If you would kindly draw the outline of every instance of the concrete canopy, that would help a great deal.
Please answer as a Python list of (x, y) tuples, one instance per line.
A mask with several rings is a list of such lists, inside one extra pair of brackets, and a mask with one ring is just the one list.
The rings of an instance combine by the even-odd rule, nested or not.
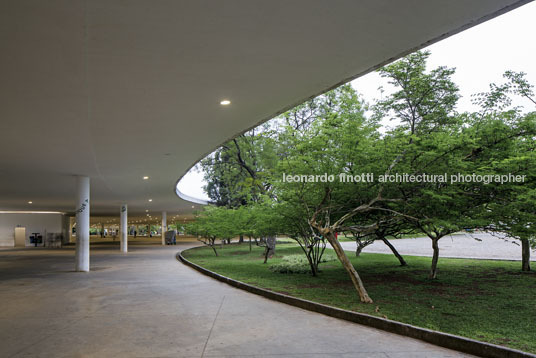
[[(313, 96), (374, 69), (403, 55), (528, 2), (515, 0), (419, 0), (405, 1), (371, 0), (292, 0), (163, 1), (77, 0), (2, 0), (0, 4), (0, 137), (0, 210), (49, 210), (72, 211), (74, 207), (74, 174), (91, 176), (91, 212), (97, 214), (117, 214), (121, 203), (128, 202), (130, 214), (145, 214), (144, 210), (178, 212), (191, 210), (191, 204), (178, 198), (175, 193), (176, 181), (198, 160), (229, 138)], [(226, 107), (219, 105), (224, 98), (233, 102)]]

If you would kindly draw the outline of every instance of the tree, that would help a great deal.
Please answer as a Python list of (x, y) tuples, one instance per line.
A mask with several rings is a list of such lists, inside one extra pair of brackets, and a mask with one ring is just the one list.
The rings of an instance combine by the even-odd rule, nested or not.
[[(275, 143), (270, 135), (271, 131), (269, 123), (254, 129), (231, 140), (200, 162), (200, 166), (204, 170), (206, 183), (205, 190), (212, 201), (215, 205), (234, 209), (254, 204), (260, 200), (263, 196), (270, 195), (271, 183), (269, 179), (269, 170), (275, 166)], [(264, 237), (260, 240), (268, 247), (266, 258), (273, 255), (275, 251), (275, 237)], [(239, 242), (243, 243), (243, 233), (239, 233)]]
[[(534, 170), (536, 166), (536, 145), (534, 140), (527, 140), (517, 139), (512, 150), (515, 154), (509, 157), (494, 162), (493, 165), (496, 172), (508, 174), (512, 173), (526, 176), (524, 183), (506, 183), (499, 186), (495, 189), (497, 199), (489, 205), (486, 213), (488, 217), (488, 231), (501, 231), (511, 238), (519, 240), (521, 244), (521, 271), (531, 271), (530, 263), (531, 247), (536, 247), (536, 212), (534, 207), (536, 200), (536, 190), (534, 184), (536, 177)], [(530, 115), (532, 124), (536, 123), (536, 117), (534, 113)], [(534, 130), (531, 137), (534, 138)]]
[(376, 133), (375, 123), (366, 122), (360, 100), (351, 86), (347, 85), (333, 91), (326, 96), (324, 104), (319, 105), (319, 117), (305, 130), (297, 130), (289, 126), (279, 139), (287, 149), (278, 166), (280, 176), (297, 173), (308, 178), (321, 178), (316, 180), (298, 182), (281, 180), (276, 184), (275, 193), (278, 199), (292, 207), (304, 219), (296, 221), (294, 236), (310, 241), (317, 237), (328, 241), (334, 249), (339, 259), (349, 274), (361, 300), (365, 302), (372, 302), (365, 289), (361, 279), (334, 235), (334, 231), (329, 226), (330, 216), (337, 215), (340, 208), (335, 202), (345, 207), (366, 198), (369, 192), (364, 185), (355, 184), (363, 189), (361, 197), (349, 196), (344, 184), (334, 180), (329, 180), (329, 176), (338, 173), (350, 173), (360, 164), (366, 162), (367, 154), (376, 157), (372, 152), (365, 152), (372, 147), (368, 145)]
[(231, 241), (229, 240), (238, 235), (240, 228), (237, 224), (236, 218), (237, 214), (236, 210), (213, 206), (205, 206), (202, 211), (197, 213), (195, 221), (186, 225), (186, 229), (189, 234), (197, 236), (199, 241), (212, 248), (216, 256), (218, 256), (215, 245), (215, 241), (219, 238), (222, 243), (226, 240)]
[(197, 240), (201, 242), (205, 245), (211, 247), (215, 255), (215, 256), (219, 256), (215, 246), (215, 241), (217, 237), (211, 233), (207, 224), (208, 219), (206, 215), (200, 214), (199, 213), (195, 215), (196, 219), (195, 220), (185, 225), (185, 230), (189, 235), (196, 236)]
[[(266, 244), (265, 259), (271, 254), (267, 238), (284, 233), (296, 241), (307, 258), (313, 275), (318, 275), (318, 265), (328, 242), (332, 246), (351, 279), (362, 302), (372, 302), (360, 277), (336, 238), (336, 233), (353, 234), (361, 248), (374, 240), (381, 240), (391, 249), (402, 265), (407, 264), (386, 237), (396, 237), (408, 232), (423, 232), (430, 238), (433, 250), (430, 278), (436, 278), (439, 258), (439, 239), (464, 228), (498, 226), (525, 242), (534, 241), (534, 173), (531, 177), (531, 184), (524, 187), (463, 180), (452, 180), (457, 174), (502, 175), (508, 171), (519, 172), (534, 167), (534, 115), (494, 109), (493, 102), (509, 101), (504, 94), (514, 92), (532, 99), (531, 87), (524, 83), (522, 74), (508, 73), (511, 85), (492, 87), (492, 95), (483, 96), (486, 110), (475, 114), (460, 114), (455, 111), (459, 91), (451, 79), (454, 70), (442, 66), (427, 72), (426, 65), (429, 52), (417, 52), (381, 69), (380, 74), (396, 87), (397, 91), (375, 104), (371, 119), (364, 114), (365, 106), (350, 85), (345, 85), (313, 99), (273, 120), (257, 132), (250, 132), (229, 142), (204, 163), (213, 189), (213, 199), (221, 205), (231, 217), (214, 215), (223, 220), (234, 220), (234, 227), (227, 231), (246, 235)], [(397, 119), (397, 125), (387, 132), (379, 130), (378, 122), (384, 118)], [(421, 180), (391, 180), (397, 175), (420, 176)], [(211, 231), (222, 237), (228, 237), (223, 226)]]
[[(463, 161), (467, 140), (464, 134), (463, 117), (455, 113), (455, 106), (459, 97), (458, 88), (451, 79), (454, 69), (439, 67), (427, 72), (426, 63), (430, 53), (419, 51), (379, 70), (381, 76), (387, 78), (398, 90), (375, 105), (376, 117), (393, 116), (403, 124), (389, 135), (405, 139), (407, 143), (400, 152), (396, 170), (400, 173), (410, 173), (416, 175), (428, 174), (437, 175), (446, 174), (448, 179), (451, 175), (469, 168)], [(405, 220), (431, 239), (433, 252), (430, 278), (436, 278), (439, 255), (439, 247), (438, 243), (441, 238), (469, 225), (472, 214), (466, 211), (476, 203), (467, 202), (476, 199), (469, 194), (470, 188), (449, 185), (441, 182), (419, 182), (415, 183), (401, 183), (397, 186), (404, 203), (398, 210), (405, 212), (410, 220)]]
[(280, 232), (295, 241), (299, 246), (306, 257), (313, 276), (317, 276), (319, 272), (319, 266), (326, 247), (326, 240), (312, 229), (307, 220), (307, 214), (303, 211), (304, 207), (296, 204), (295, 198), (299, 200), (300, 194), (293, 198), (287, 195), (297, 194), (289, 191), (282, 192), (280, 191), (281, 195), (278, 202), (275, 204), (274, 209), (276, 216), (275, 222)]
[(454, 110), (459, 97), (458, 88), (451, 78), (456, 69), (441, 66), (430, 71), (426, 71), (427, 60), (430, 55), (430, 51), (418, 51), (378, 70), (381, 77), (387, 78), (397, 91), (377, 103), (374, 107), (376, 114), (379, 118), (389, 117), (401, 121), (411, 135), (421, 135), (442, 129), (442, 127), (450, 125), (455, 118)]
[(266, 196), (261, 200), (248, 206), (241, 207), (239, 211), (243, 212), (244, 224), (241, 232), (250, 237), (250, 252), (251, 250), (251, 237), (254, 237), (257, 245), (265, 247), (264, 256), (264, 263), (266, 263), (269, 257), (275, 256), (276, 242), (276, 237), (280, 230), (278, 224), (276, 213), (273, 208), (273, 202)]
[(487, 125), (489, 129), (484, 133), (486, 141), (496, 143), (501, 146), (501, 156), (496, 155), (492, 159), (491, 166), (495, 172), (502, 175), (515, 174), (522, 174), (526, 177), (522, 184), (509, 182), (501, 185), (494, 185), (494, 193), (496, 200), (490, 204), (485, 213), (486, 218), (489, 222), (488, 229), (492, 231), (499, 230), (506, 233), (507, 237), (517, 239), (521, 242), (522, 256), (522, 271), (530, 271), (530, 256), (531, 246), (536, 246), (536, 212), (534, 204), (536, 200), (536, 141), (536, 112), (523, 113), (521, 107), (512, 107), (512, 96), (521, 96), (534, 110), (536, 103), (533, 87), (525, 78), (526, 74), (521, 72), (506, 71), (503, 76), (507, 81), (503, 84), (498, 85), (494, 83), (490, 84), (490, 91), (476, 94), (474, 102), (482, 107), (482, 112), (474, 116), (476, 125), (483, 127)]
[(212, 201), (216, 206), (225, 206), (229, 208), (236, 208), (258, 201), (262, 195), (268, 195), (271, 185), (269, 178), (269, 170), (276, 164), (275, 149), (276, 145), (270, 135), (271, 131), (269, 124), (258, 129), (254, 129), (227, 142), (199, 163), (204, 173), (204, 178), (207, 183), (205, 190)]

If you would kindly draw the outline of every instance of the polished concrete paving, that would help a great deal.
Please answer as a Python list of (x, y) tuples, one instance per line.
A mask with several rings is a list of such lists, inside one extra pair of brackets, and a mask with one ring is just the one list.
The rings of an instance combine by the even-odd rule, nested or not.
[(401, 357), (468, 357), (462, 354), (408, 338), (310, 312), (253, 295), (206, 277), (176, 261), (175, 255), (178, 250), (194, 244), (167, 246), (137, 244), (130, 246), (129, 254), (120, 254), (118, 246), (108, 245), (93, 246), (91, 253), (91, 273), (74, 273), (74, 249), (0, 249), (0, 357), (351, 357)]

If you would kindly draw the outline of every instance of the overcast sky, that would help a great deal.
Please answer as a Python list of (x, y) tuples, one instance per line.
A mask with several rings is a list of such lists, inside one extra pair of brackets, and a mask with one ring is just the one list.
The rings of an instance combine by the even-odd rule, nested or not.
[[(442, 65), (457, 68), (453, 80), (459, 86), (462, 97), (458, 105), (458, 112), (477, 110), (471, 103), (470, 98), (471, 94), (487, 91), (491, 82), (503, 83), (502, 75), (506, 70), (521, 71), (525, 72), (530, 83), (536, 84), (536, 2), (530, 3), (510, 12), (432, 45), (426, 48), (432, 52), (428, 62), (429, 69)], [(352, 82), (353, 87), (360, 93), (367, 102), (371, 103), (380, 96), (378, 87), (383, 85), (387, 90), (386, 81), (375, 72), (366, 75)], [(209, 200), (201, 187), (205, 184), (202, 179), (203, 175), (192, 170), (177, 184), (180, 191), (191, 196)], [(514, 104), (519, 105), (528, 104), (521, 99)]]

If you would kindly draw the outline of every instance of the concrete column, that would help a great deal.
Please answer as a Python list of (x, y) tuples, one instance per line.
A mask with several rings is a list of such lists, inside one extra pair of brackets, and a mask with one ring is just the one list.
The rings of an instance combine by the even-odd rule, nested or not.
[(162, 241), (162, 245), (164, 245), (166, 244), (165, 239), (165, 233), (167, 230), (167, 214), (164, 210), (162, 213), (162, 222), (161, 229)]
[(126, 253), (128, 252), (128, 241), (127, 220), (127, 204), (123, 204), (121, 207), (120, 212), (120, 240), (121, 252)]
[(75, 210), (76, 214), (76, 234), (75, 271), (89, 272), (90, 268), (90, 244), (89, 240), (90, 206), (90, 181), (89, 177), (83, 176), (76, 176), (76, 206)]

